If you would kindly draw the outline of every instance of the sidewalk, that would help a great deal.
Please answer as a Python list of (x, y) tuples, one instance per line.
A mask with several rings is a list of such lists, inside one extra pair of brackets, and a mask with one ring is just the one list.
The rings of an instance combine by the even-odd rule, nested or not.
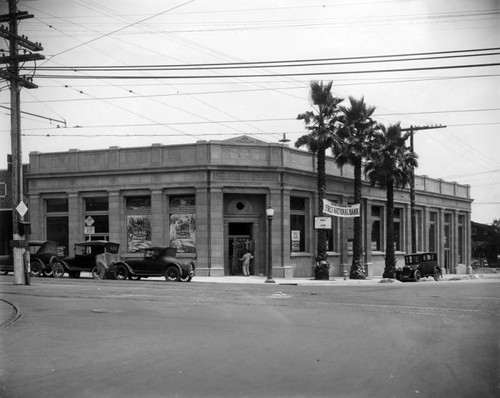
[[(335, 277), (328, 280), (316, 280), (312, 278), (273, 278), (275, 285), (319, 286), (344, 286), (363, 285), (381, 283), (404, 283), (394, 279), (385, 279), (381, 277), (368, 277), (364, 280), (350, 279), (344, 280), (344, 277)], [(213, 277), (195, 276), (192, 281), (204, 283), (208, 282), (217, 283), (252, 284), (265, 284), (274, 285), (271, 283), (266, 283), (267, 276), (252, 276), (247, 277), (243, 276), (233, 276)], [(443, 276), (442, 281), (461, 281), (500, 278), (500, 274), (449, 274)], [(423, 278), (417, 283), (435, 282), (433, 278)]]

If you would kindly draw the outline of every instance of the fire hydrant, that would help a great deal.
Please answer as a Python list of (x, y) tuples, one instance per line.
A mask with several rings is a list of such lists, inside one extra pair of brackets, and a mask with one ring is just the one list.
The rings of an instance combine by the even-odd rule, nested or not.
[(347, 280), (348, 278), (348, 271), (346, 270), (343, 271), (343, 276), (344, 280)]

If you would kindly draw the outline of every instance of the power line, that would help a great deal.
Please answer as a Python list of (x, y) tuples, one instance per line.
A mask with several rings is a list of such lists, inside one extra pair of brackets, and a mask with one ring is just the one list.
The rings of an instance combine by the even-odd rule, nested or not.
[(150, 16), (141, 20), (135, 22), (128, 25), (102, 35), (98, 37), (72, 47), (58, 53), (51, 57), (51, 59), (62, 54), (66, 53), (75, 49), (106, 37), (118, 32), (129, 28), (132, 26), (139, 24), (163, 14), (183, 6), (194, 1), (195, 0), (190, 0), (181, 4)]
[[(21, 114), (25, 114), (39, 118), (40, 118), (51, 121), (63, 123), (66, 128), (66, 121), (64, 120), (59, 120), (54, 118), (50, 118), (45, 116), (40, 115), (24, 111), (20, 111)], [(11, 108), (6, 106), (0, 105), (0, 107), (6, 109), (10, 111), (11, 109)]]
[(55, 79), (81, 79), (85, 80), (92, 79), (119, 79), (123, 80), (136, 79), (140, 80), (153, 79), (211, 79), (234, 78), (256, 78), (298, 76), (318, 76), (360, 74), (385, 73), (423, 71), (453, 69), (476, 68), (500, 66), (500, 63), (488, 63), (486, 64), (450, 65), (446, 66), (405, 68), (389, 69), (367, 70), (342, 71), (307, 72), (287, 73), (255, 74), (249, 74), (207, 75), (155, 75), (151, 76), (137, 75), (98, 75), (94, 76), (80, 75), (38, 75), (38, 78)]
[[(212, 63), (139, 65), (124, 65), (98, 66), (94, 65), (68, 66), (41, 66), (36, 69), (42, 71), (119, 71), (181, 70), (204, 70), (253, 68), (268, 67), (288, 67), (311, 66), (320, 66), (354, 64), (392, 62), (403, 62), (457, 58), (491, 56), (500, 55), (500, 52), (490, 52), (500, 50), (497, 46), (496, 48), (475, 49), (431, 52), (394, 54), (388, 55), (374, 55), (351, 57), (321, 58), (261, 61)], [(473, 53), (482, 52), (479, 54), (470, 54)]]

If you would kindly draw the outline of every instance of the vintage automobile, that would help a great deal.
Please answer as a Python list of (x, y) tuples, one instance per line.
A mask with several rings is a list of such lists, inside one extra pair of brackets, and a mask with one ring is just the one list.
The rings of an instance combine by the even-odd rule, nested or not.
[(405, 256), (405, 264), (403, 267), (396, 270), (396, 278), (401, 281), (406, 281), (411, 280), (418, 282), (423, 277), (427, 277), (432, 276), (437, 282), (442, 276), (442, 271), (437, 262), (437, 253), (433, 252), (425, 252), (423, 253), (418, 253), (410, 254)]
[(169, 247), (162, 248), (158, 247), (153, 248), (145, 249), (141, 256), (124, 259), (113, 264), (115, 278), (119, 280), (130, 279), (139, 279), (143, 277), (153, 277), (164, 276), (167, 281), (177, 281), (190, 282), (195, 272), (195, 265), (193, 261), (188, 261), (184, 262), (175, 257), (177, 249)]
[(13, 257), (12, 255), (0, 255), (0, 274), (2, 275), (6, 275), (10, 272), (14, 272)]
[[(52, 273), (52, 264), (58, 257), (58, 245), (56, 242), (48, 241), (35, 241), (28, 241), (28, 249), (30, 253), (30, 265), (31, 275), (37, 276), (44, 275), (50, 276)], [(13, 259), (12, 254), (8, 255), (0, 255), (0, 273), (4, 275), (8, 274), (10, 272), (14, 272)]]
[(488, 268), (488, 263), (486, 258), (472, 258), (471, 261), (471, 265), (473, 269), (484, 268)]
[(59, 250), (59, 245), (57, 242), (49, 241), (35, 241), (28, 241), (28, 249), (30, 252), (30, 268), (32, 276), (52, 276), (52, 266), (55, 261), (58, 260)]
[(119, 245), (120, 244), (102, 240), (97, 240), (95, 241), (87, 241), (75, 244), (75, 253), (74, 257), (68, 257), (55, 261), (52, 266), (53, 272), (53, 276), (57, 278), (62, 278), (66, 272), (71, 278), (78, 278), (81, 272), (90, 272), (93, 278), (100, 278), (100, 268), (96, 262), (96, 258), (98, 255), (106, 253), (117, 254), (119, 249)]

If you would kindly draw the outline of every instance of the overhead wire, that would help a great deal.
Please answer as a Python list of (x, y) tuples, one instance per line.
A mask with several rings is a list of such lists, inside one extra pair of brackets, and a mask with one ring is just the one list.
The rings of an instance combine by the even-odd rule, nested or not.
[(285, 67), (347, 65), (371, 63), (402, 62), (446, 59), (457, 58), (464, 58), (500, 55), (500, 47), (492, 47), (494, 48), (471, 49), (429, 52), (373, 55), (347, 57), (277, 60), (258, 61), (211, 63), (169, 64), (149, 65), (110, 65), (106, 66), (86, 65), (50, 66), (37, 68), (40, 70), (49, 71), (70, 71), (74, 72), (81, 71), (122, 71), (177, 70), (206, 70), (229, 69), (242, 69), (268, 67), (278, 68)]
[(364, 70), (331, 71), (311, 72), (279, 73), (257, 74), (237, 74), (215, 75), (150, 75), (146, 76), (142, 75), (95, 75), (90, 76), (86, 75), (59, 75), (41, 74), (36, 77), (43, 79), (81, 79), (85, 80), (92, 79), (118, 79), (123, 80), (136, 79), (140, 80), (151, 79), (163, 79), (167, 80), (178, 79), (214, 79), (237, 78), (254, 78), (304, 76), (319, 76), (342, 75), (361, 74), (386, 73), (424, 71), (445, 70), (451, 70), (500, 66), (500, 62), (493, 62), (482, 64), (471, 64), (421, 67), (407, 68), (384, 69)]

